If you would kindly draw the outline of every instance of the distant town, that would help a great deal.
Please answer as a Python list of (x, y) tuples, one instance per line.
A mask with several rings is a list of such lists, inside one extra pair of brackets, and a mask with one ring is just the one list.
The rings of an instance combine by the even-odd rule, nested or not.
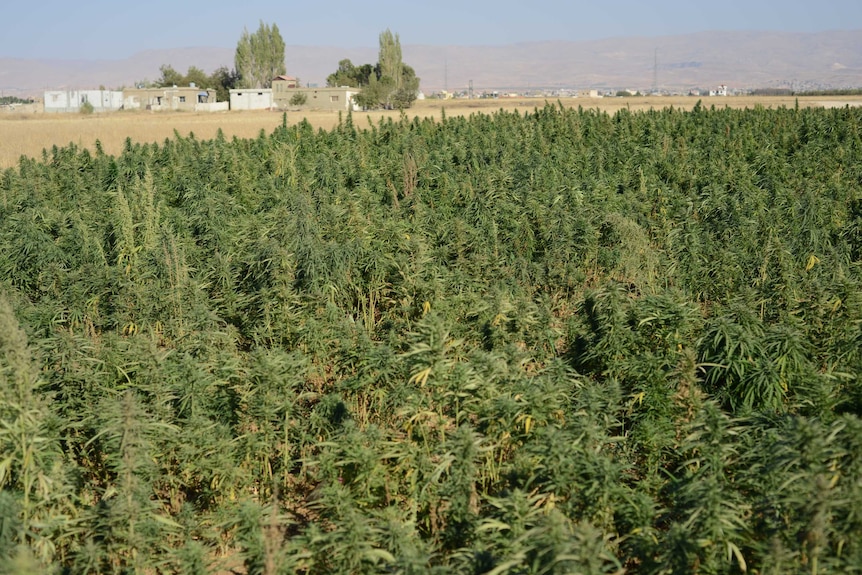
[[(25, 105), (32, 111), (51, 113), (100, 113), (128, 110), (219, 112), (245, 110), (303, 110), (358, 111), (362, 109), (353, 98), (361, 89), (352, 87), (321, 87), (312, 84), (301, 86), (296, 78), (284, 75), (273, 79), (271, 88), (232, 89), (228, 101), (218, 101), (215, 90), (199, 88), (193, 84), (188, 86), (152, 87), (138, 86), (119, 90), (97, 89), (61, 89), (44, 91), (42, 99), (0, 98), (0, 107), (10, 111)], [(686, 91), (646, 90), (633, 89), (515, 88), (443, 90), (418, 94), (418, 99), (488, 99), (511, 98), (606, 98), (649, 96), (676, 96), (719, 97), (751, 94), (753, 90), (735, 90), (724, 84), (707, 89), (694, 88)]]
[[(139, 85), (134, 87), (113, 90), (103, 89), (65, 89), (45, 90), (41, 99), (0, 95), (0, 110), (11, 111), (23, 109), (30, 112), (61, 113), (101, 113), (127, 110), (217, 112), (250, 110), (321, 111), (362, 111), (354, 98), (362, 89), (348, 86), (330, 87), (313, 84), (300, 85), (298, 78), (282, 75), (273, 79), (271, 88), (230, 89), (229, 101), (218, 101), (215, 89), (202, 89), (196, 85), (160, 87)], [(836, 89), (828, 86), (802, 85), (786, 88), (741, 89), (722, 84), (709, 88), (692, 88), (685, 90), (617, 88), (515, 87), (503, 87), (490, 89), (476, 89), (470, 87), (449, 91), (418, 92), (418, 100), (536, 98), (611, 98), (679, 96), (716, 97), (757, 95), (772, 96), (861, 94), (862, 89), (854, 88)]]

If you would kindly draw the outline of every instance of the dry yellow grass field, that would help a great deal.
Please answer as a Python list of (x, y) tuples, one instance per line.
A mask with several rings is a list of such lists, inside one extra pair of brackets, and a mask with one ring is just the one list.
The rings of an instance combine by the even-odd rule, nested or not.
[[(173, 137), (175, 132), (183, 136), (193, 133), (197, 139), (212, 139), (220, 128), (227, 137), (254, 138), (263, 130), (268, 133), (282, 123), (282, 113), (267, 111), (251, 112), (197, 113), (173, 112), (122, 112), (90, 115), (8, 112), (0, 113), (0, 169), (15, 166), (21, 156), (39, 157), (43, 149), (75, 143), (78, 147), (93, 149), (97, 139), (108, 154), (119, 154), (127, 137), (137, 142), (160, 142)], [(529, 111), (550, 101), (556, 104), (557, 100), (536, 98), (490, 100), (423, 100), (405, 112), (410, 117), (431, 117), (439, 119), (442, 108), (448, 116), (492, 113), (498, 109)], [(635, 97), (631, 98), (572, 98), (559, 100), (565, 106), (599, 109), (612, 114), (622, 108), (634, 110), (656, 109), (671, 106), (680, 109), (691, 109), (699, 99), (695, 97)], [(702, 98), (702, 105), (739, 108), (795, 106), (798, 98), (790, 97), (745, 97)], [(305, 118), (316, 128), (330, 129), (337, 124), (339, 115), (332, 112), (288, 112), (288, 124), (292, 125)], [(843, 97), (799, 97), (799, 106), (862, 106), (862, 96)], [(396, 111), (353, 113), (354, 123), (361, 128), (384, 117), (398, 118), (401, 114)]]

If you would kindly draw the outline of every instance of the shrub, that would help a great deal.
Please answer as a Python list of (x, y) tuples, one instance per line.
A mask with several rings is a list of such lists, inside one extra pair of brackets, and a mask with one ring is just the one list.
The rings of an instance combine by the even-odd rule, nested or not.
[(290, 105), (295, 106), (301, 106), (307, 103), (307, 94), (303, 92), (297, 92), (293, 94), (289, 101)]

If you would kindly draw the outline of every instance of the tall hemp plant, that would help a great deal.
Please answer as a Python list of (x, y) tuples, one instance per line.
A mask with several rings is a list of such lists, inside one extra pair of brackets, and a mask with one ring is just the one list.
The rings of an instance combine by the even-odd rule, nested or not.
[(5, 295), (0, 295), (0, 483), (4, 512), (0, 540), (0, 563), (21, 556), (29, 556), (45, 568), (64, 553), (64, 538), (69, 534), (75, 514), (73, 486), (69, 474), (72, 467), (64, 455), (61, 442), (62, 422), (56, 418), (39, 390), (41, 382), (38, 366), (24, 333), (17, 320), (11, 303)]

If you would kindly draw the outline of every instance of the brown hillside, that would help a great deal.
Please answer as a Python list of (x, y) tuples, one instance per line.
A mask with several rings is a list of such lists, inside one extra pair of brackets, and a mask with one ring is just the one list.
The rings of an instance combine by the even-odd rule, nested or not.
[[(472, 79), (475, 89), (558, 87), (583, 88), (652, 88), (655, 76), (659, 89), (684, 90), (695, 87), (706, 88), (725, 83), (732, 88), (781, 87), (812, 89), (862, 86), (862, 30), (810, 34), (769, 32), (710, 32), (664, 37), (630, 37), (578, 42), (543, 42), (494, 46), (446, 46), (404, 45), (404, 60), (414, 67), (425, 91), (464, 89)], [(141, 80), (158, 78), (161, 64), (169, 64), (183, 72), (192, 64), (209, 72), (220, 66), (233, 67), (233, 48), (191, 48), (150, 50), (126, 59), (82, 61), (0, 59), (0, 89), (6, 94), (40, 95), (45, 89), (115, 87), (127, 86)], [(286, 57), (288, 71), (306, 83), (322, 84), (341, 59), (350, 58), (357, 64), (376, 61), (375, 48), (344, 48), (328, 46), (288, 46)]]

